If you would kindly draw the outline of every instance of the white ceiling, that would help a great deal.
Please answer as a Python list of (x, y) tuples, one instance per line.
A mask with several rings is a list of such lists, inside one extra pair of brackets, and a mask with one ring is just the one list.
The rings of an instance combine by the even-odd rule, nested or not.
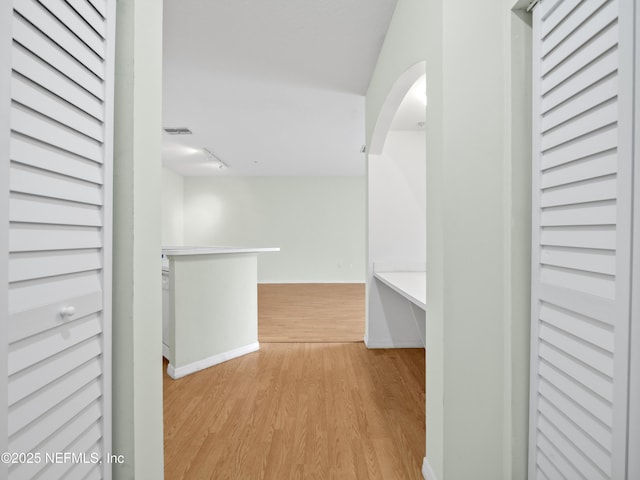
[[(163, 164), (183, 175), (365, 175), (364, 155), (359, 151), (364, 143), (364, 97), (397, 0), (165, 0), (164, 21), (163, 127), (190, 127), (193, 135), (171, 136), (163, 132)], [(230, 167), (222, 170), (201, 151), (206, 147)]]

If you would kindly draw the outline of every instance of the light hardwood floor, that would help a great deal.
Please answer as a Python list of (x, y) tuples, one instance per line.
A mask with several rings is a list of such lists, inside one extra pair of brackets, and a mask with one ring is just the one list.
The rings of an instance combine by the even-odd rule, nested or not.
[(258, 336), (260, 342), (357, 342), (363, 340), (365, 324), (365, 284), (259, 284), (258, 289)]
[(262, 343), (260, 351), (238, 358), (175, 381), (164, 374), (165, 479), (204, 479), (363, 479), (406, 480), (422, 478), (420, 470), (425, 448), (424, 349), (368, 350), (363, 343)]

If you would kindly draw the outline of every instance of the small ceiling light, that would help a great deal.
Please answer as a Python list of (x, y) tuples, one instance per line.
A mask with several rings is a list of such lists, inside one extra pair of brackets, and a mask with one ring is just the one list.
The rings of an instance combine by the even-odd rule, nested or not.
[(172, 135), (191, 135), (192, 131), (186, 127), (165, 127), (164, 130), (167, 134)]
[(204, 152), (207, 157), (207, 159), (214, 161), (218, 163), (218, 167), (219, 169), (228, 168), (228, 165), (216, 155), (208, 149), (203, 147), (202, 150)]

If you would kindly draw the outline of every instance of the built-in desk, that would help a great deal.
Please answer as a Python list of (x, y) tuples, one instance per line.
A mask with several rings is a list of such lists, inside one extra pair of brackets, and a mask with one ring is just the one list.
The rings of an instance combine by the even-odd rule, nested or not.
[(369, 323), (365, 342), (369, 348), (413, 348), (424, 347), (426, 339), (426, 271), (418, 268), (402, 270), (387, 267), (378, 269), (378, 265), (374, 264), (372, 275), (373, 279), (369, 287), (369, 319), (373, 317), (372, 310), (376, 315), (376, 322)]
[(165, 354), (169, 360), (168, 373), (172, 378), (177, 378), (259, 349), (257, 322), (257, 255), (268, 252), (277, 252), (280, 248), (212, 247), (165, 247), (162, 254), (168, 261), (168, 267), (164, 273), (166, 277), (164, 311), (167, 316), (165, 323), (168, 330), (164, 336)]
[(391, 271), (389, 272), (375, 272), (374, 277), (392, 289), (423, 310), (426, 310), (426, 271)]

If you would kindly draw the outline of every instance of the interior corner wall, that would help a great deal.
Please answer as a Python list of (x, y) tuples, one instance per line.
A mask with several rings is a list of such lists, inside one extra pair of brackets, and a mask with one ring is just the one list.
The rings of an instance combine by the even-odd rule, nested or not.
[[(394, 84), (401, 75), (415, 65), (428, 59), (431, 52), (436, 54), (440, 52), (441, 41), (438, 34), (442, 28), (440, 22), (441, 14), (438, 10), (441, 6), (429, 0), (398, 0), (393, 16), (366, 95), (366, 145), (371, 145), (373, 132), (379, 115)], [(439, 185), (432, 186), (432, 182), (427, 181), (427, 226), (432, 228), (431, 236), (427, 231), (428, 242), (431, 246), (431, 255), (427, 249), (427, 281), (433, 285), (427, 292), (426, 353), (426, 370), (428, 394), (426, 398), (426, 429), (427, 457), (423, 468), (432, 472), (441, 480), (443, 457), (443, 397), (442, 322), (438, 303), (429, 304), (429, 293), (435, 294), (442, 289), (442, 278), (437, 280), (438, 275), (442, 276), (442, 258), (434, 255), (442, 245), (437, 237), (441, 230), (432, 227), (438, 224), (439, 213), (432, 208), (441, 200), (438, 194)], [(427, 62), (426, 78), (429, 98), (428, 115), (434, 101), (437, 108), (439, 100), (430, 98), (440, 84), (440, 71)], [(427, 169), (430, 169), (428, 155), (438, 154), (439, 141), (427, 148)], [(428, 134), (437, 137), (441, 125), (431, 124)], [(369, 307), (371, 293), (367, 291), (367, 303)], [(367, 336), (371, 332), (367, 324)], [(371, 258), (371, 251), (366, 255)], [(432, 63), (435, 56), (431, 55)], [(367, 275), (373, 275), (370, 270)], [(369, 324), (369, 311), (367, 316)]]
[(162, 373), (160, 368), (162, 332), (160, 257), (161, 247), (161, 147), (162, 3), (155, 0), (117, 0), (114, 135), (113, 307), (113, 453), (124, 457), (124, 463), (113, 464), (113, 479), (163, 479), (163, 432)]
[[(429, 391), (445, 401), (442, 411), (442, 457), (434, 462), (438, 478), (526, 479), (526, 429), (521, 418), (527, 407), (526, 387), (514, 381), (514, 373), (522, 374), (528, 366), (528, 348), (518, 350), (527, 339), (526, 287), (529, 276), (527, 224), (530, 220), (527, 204), (527, 145), (514, 143), (526, 141), (526, 90), (513, 82), (513, 52), (526, 57), (525, 45), (511, 36), (525, 33), (513, 29), (512, 1), (491, 2), (428, 0), (430, 13), (426, 27), (431, 33), (427, 64), (427, 210), (428, 227), (427, 242), (427, 353), (431, 328), (442, 334), (442, 392), (434, 392), (429, 383)], [(431, 449), (429, 417), (427, 413), (427, 458)], [(514, 94), (521, 94), (520, 105), (514, 102)], [(522, 216), (514, 222), (514, 215)]]
[[(423, 471), (430, 479), (521, 479), (525, 469), (526, 429), (521, 420), (528, 399), (521, 394), (527, 388), (513, 379), (528, 366), (528, 348), (517, 350), (527, 341), (526, 284), (528, 280), (526, 220), (527, 189), (518, 188), (526, 183), (526, 152), (518, 156), (514, 141), (527, 139), (513, 130), (512, 120), (527, 113), (511, 96), (527, 92), (513, 83), (512, 52), (523, 55), (526, 45), (511, 36), (521, 34), (511, 25), (514, 0), (492, 2), (431, 0), (399, 0), (367, 94), (367, 141), (369, 145), (377, 116), (394, 80), (415, 63), (425, 59), (428, 100), (426, 128), (427, 188), (427, 220), (426, 417), (427, 452)], [(524, 215), (512, 229), (512, 215)], [(518, 162), (524, 162), (519, 170), (511, 168)]]
[(365, 260), (366, 186), (365, 177), (184, 177), (184, 242), (190, 244), (272, 247), (281, 247), (280, 251), (258, 255), (258, 282), (264, 283), (364, 283)]
[(162, 168), (162, 246), (175, 246), (184, 245), (184, 177), (174, 172), (167, 168)]

